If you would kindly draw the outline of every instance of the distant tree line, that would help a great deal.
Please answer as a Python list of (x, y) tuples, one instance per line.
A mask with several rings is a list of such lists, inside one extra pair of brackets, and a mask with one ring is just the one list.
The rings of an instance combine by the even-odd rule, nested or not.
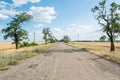
[(63, 37), (61, 40), (56, 39), (52, 34), (50, 28), (44, 28), (42, 32), (44, 34), (43, 39), (44, 39), (46, 44), (49, 43), (62, 42), (68, 43), (70, 41), (70, 37), (66, 35), (64, 36)]
[(66, 43), (70, 42), (70, 37), (66, 35), (62, 37), (64, 38), (59, 41), (61, 42), (65, 42)]

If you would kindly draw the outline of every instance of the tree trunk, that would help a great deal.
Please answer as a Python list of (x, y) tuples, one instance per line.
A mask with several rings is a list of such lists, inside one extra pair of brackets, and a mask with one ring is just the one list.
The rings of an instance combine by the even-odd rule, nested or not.
[(107, 31), (107, 34), (110, 39), (110, 45), (111, 43), (110, 47), (110, 51), (115, 51), (114, 38), (113, 39), (114, 34), (113, 36), (112, 31)]
[(45, 44), (47, 44), (47, 34), (45, 34)]
[(47, 40), (45, 38), (45, 44), (47, 44)]
[(110, 51), (115, 51), (115, 48), (113, 36), (110, 37), (111, 45)]
[(18, 48), (18, 43), (17, 34), (15, 34), (15, 44), (17, 50)]
[(16, 49), (18, 49), (18, 42), (15, 42)]

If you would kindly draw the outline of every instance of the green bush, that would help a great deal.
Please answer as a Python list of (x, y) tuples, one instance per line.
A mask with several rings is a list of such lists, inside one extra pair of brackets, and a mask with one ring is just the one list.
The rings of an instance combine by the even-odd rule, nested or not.
[(4, 60), (0, 61), (0, 70), (7, 70), (8, 69), (8, 65), (7, 67), (8, 63), (6, 60), (2, 61)]
[(65, 36), (62, 37), (64, 38), (59, 41), (61, 42), (65, 42), (66, 43), (70, 42), (70, 37), (65, 35)]
[(101, 56), (103, 56), (103, 57), (108, 59), (111, 60), (115, 61), (119, 63), (120, 63), (120, 56), (119, 55), (111, 54), (105, 54)]
[(18, 60), (14, 59), (9, 59), (7, 66), (8, 65), (14, 65), (18, 64)]
[(33, 42), (32, 43), (24, 42), (21, 44), (20, 44), (19, 48), (20, 46), (20, 48), (33, 46), (38, 46), (38, 44)]

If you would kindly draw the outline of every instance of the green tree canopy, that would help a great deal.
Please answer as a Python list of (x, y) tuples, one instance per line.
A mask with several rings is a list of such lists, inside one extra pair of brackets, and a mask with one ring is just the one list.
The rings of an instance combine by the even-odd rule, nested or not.
[(115, 51), (114, 41), (114, 37), (115, 33), (116, 35), (120, 33), (120, 12), (119, 14), (120, 9), (120, 5), (114, 2), (111, 3), (109, 7), (107, 4), (107, 0), (102, 0), (104, 1), (99, 2), (99, 5), (94, 7), (93, 9), (92, 7), (92, 12), (96, 13), (95, 16), (95, 17), (98, 21), (99, 23), (102, 27), (102, 31), (106, 33), (109, 38), (110, 38), (111, 46), (110, 50), (113, 51)]
[(58, 40), (52, 35), (50, 28), (44, 28), (42, 32), (44, 34), (43, 39), (44, 39), (46, 44), (49, 43), (54, 43)]
[(25, 12), (22, 13), (20, 13), (16, 15), (15, 16), (11, 22), (7, 24), (9, 26), (7, 28), (3, 29), (2, 28), (2, 33), (5, 33), (4, 38), (5, 40), (9, 38), (10, 38), (14, 41), (12, 42), (15, 43), (16, 47), (17, 50), (18, 48), (18, 46), (19, 42), (25, 40), (23, 39), (28, 39), (28, 32), (26, 30), (22, 29), (21, 23), (22, 25), (22, 23), (27, 21), (31, 19), (33, 17)]
[(58, 40), (51, 34), (49, 34), (49, 38), (48, 39), (50, 43), (54, 43)]
[(62, 37), (64, 38), (60, 40), (63, 42), (68, 43), (70, 41), (70, 37), (66, 35)]
[(106, 36), (104, 35), (100, 37), (100, 41), (104, 42), (106, 40)]
[(42, 32), (44, 34), (43, 39), (44, 39), (46, 44), (47, 44), (49, 39), (48, 38), (50, 34), (51, 33), (50, 28), (44, 28)]

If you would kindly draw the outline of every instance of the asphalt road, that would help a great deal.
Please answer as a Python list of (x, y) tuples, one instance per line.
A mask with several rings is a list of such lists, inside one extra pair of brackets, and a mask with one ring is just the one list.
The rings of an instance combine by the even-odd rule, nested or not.
[(52, 47), (44, 53), (34, 57), (28, 59), (23, 61), (21, 61), (21, 63), (15, 66), (10, 67), (10, 69), (5, 71), (0, 71), (0, 80), (120, 80), (120, 65), (117, 64), (103, 59), (97, 56), (84, 51), (84, 50), (77, 49), (70, 46), (66, 45), (62, 43), (59, 43)]

